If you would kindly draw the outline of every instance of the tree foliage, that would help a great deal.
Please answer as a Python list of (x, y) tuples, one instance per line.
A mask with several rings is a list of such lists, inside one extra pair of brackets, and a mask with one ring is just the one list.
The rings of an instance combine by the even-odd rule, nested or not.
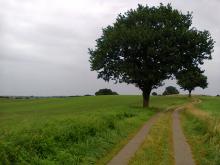
[(163, 95), (168, 95), (179, 94), (179, 91), (175, 88), (177, 87), (169, 86), (167, 88), (166, 86), (165, 92), (164, 90)]
[(104, 88), (106, 89), (100, 89), (94, 94), (97, 95), (118, 95), (118, 93), (113, 91), (110, 89)]
[(195, 69), (191, 69), (189, 70), (184, 70), (178, 73), (177, 78), (177, 83), (182, 89), (187, 90), (188, 90), (189, 94), (189, 98), (191, 96), (191, 92), (197, 87), (201, 87), (203, 89), (207, 87), (208, 85), (207, 81), (207, 77), (201, 73), (203, 72)]
[(155, 92), (152, 92), (153, 97), (154, 96), (156, 96), (159, 95)]
[(106, 81), (112, 80), (120, 83), (124, 82), (128, 84), (133, 84), (142, 90), (143, 96), (143, 106), (148, 106), (150, 93), (152, 89), (156, 88), (162, 85), (163, 80), (167, 79), (182, 70), (192, 66), (199, 68), (199, 65), (203, 64), (204, 59), (211, 59), (211, 55), (214, 43), (208, 31), (200, 31), (193, 27), (191, 27), (192, 21), (192, 15), (189, 13), (185, 14), (173, 8), (170, 4), (166, 5), (161, 4), (157, 7), (153, 7), (138, 5), (137, 9), (132, 9), (123, 14), (119, 14), (114, 24), (104, 28), (101, 37), (96, 40), (96, 44), (94, 49), (89, 49), (91, 68), (92, 71), (98, 71), (98, 78), (102, 78)]

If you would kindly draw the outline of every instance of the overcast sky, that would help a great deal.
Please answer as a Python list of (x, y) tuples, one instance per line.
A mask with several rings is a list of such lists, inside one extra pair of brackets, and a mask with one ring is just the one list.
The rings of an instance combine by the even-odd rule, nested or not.
[[(78, 1), (72, 0), (0, 0), (0, 95), (38, 95), (42, 96), (55, 95), (77, 95), (92, 94), (100, 88), (110, 88), (122, 94), (140, 94), (140, 91), (132, 85), (107, 83), (102, 80), (97, 80), (97, 73), (90, 71), (88, 48), (94, 47), (95, 41), (101, 34), (101, 29), (113, 23), (118, 14), (126, 11), (132, 8), (136, 8), (138, 3), (151, 5), (159, 5), (160, 1), (166, 4), (171, 1), (172, 6), (184, 12), (189, 11), (193, 11), (193, 25), (201, 30), (206, 29), (210, 31), (212, 36), (216, 42), (213, 55), (213, 60), (206, 62), (203, 68), (207, 71), (205, 73), (208, 77), (209, 87), (204, 90), (196, 89), (195, 93), (201, 93), (215, 95), (220, 93), (220, 23), (219, 13), (220, 11), (220, 0), (188, 0), (164, 1), (150, 0), (146, 1), (140, 0), (82, 0)], [(165, 86), (156, 90), (159, 93), (163, 91), (164, 87), (170, 85), (175, 85), (175, 81), (166, 81)]]

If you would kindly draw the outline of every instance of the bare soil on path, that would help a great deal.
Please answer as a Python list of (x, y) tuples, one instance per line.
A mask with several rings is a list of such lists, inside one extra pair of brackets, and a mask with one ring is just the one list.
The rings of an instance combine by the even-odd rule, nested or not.
[(181, 108), (182, 107), (178, 108), (173, 112), (173, 134), (174, 152), (175, 164), (178, 165), (195, 165), (191, 151), (186, 139), (183, 133), (181, 126), (179, 116), (179, 112), (183, 109)]
[[(188, 144), (181, 127), (179, 116), (179, 112), (183, 109), (183, 107), (179, 107), (174, 110), (172, 116), (173, 121), (172, 126), (173, 132), (173, 143), (174, 153), (175, 165), (195, 165), (189, 144)], [(128, 164), (130, 159), (134, 156), (136, 152), (140, 147), (146, 138), (150, 129), (152, 126), (157, 120), (161, 114), (163, 112), (161, 112), (152, 117), (151, 119), (147, 121), (137, 134), (130, 140), (128, 144), (123, 147), (119, 152), (108, 164), (109, 165), (126, 165)]]
[(119, 152), (108, 164), (109, 165), (126, 165), (128, 164), (130, 159), (134, 156), (135, 153), (139, 148), (144, 141), (151, 127), (156, 121), (158, 118), (160, 114), (159, 112), (158, 114), (157, 114), (147, 121), (137, 134), (130, 140), (128, 144), (123, 147)]

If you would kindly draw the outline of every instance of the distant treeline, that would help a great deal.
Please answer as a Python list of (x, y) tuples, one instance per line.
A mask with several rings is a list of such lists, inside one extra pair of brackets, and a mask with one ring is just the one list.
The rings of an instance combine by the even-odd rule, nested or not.
[(80, 95), (66, 96), (0, 96), (0, 98), (11, 99), (32, 99), (47, 98), (62, 98), (75, 97), (90, 96), (94, 96), (92, 95), (87, 94), (85, 95)]
[[(75, 97), (90, 96), (95, 96), (93, 95), (88, 94), (84, 95), (79, 95), (65, 96), (0, 96), (0, 99), (33, 99), (48, 98), (64, 98)], [(162, 96), (162, 95), (153, 92), (152, 95), (155, 95)], [(220, 95), (218, 94), (217, 93), (216, 97), (219, 97)], [(207, 95), (200, 95), (203, 96), (209, 96)]]

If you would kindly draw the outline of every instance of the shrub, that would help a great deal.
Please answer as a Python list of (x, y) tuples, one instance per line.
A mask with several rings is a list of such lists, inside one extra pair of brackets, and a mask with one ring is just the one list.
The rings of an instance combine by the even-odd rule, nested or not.
[(165, 92), (164, 90), (163, 95), (170, 95), (175, 94), (179, 94), (179, 92), (176, 88), (172, 86), (168, 86), (167, 88), (166, 86)]
[(110, 89), (104, 88), (106, 89), (101, 89), (96, 92), (95, 95), (118, 95), (118, 93), (113, 91)]
[(155, 96), (158, 94), (155, 92), (153, 92), (152, 95)]

